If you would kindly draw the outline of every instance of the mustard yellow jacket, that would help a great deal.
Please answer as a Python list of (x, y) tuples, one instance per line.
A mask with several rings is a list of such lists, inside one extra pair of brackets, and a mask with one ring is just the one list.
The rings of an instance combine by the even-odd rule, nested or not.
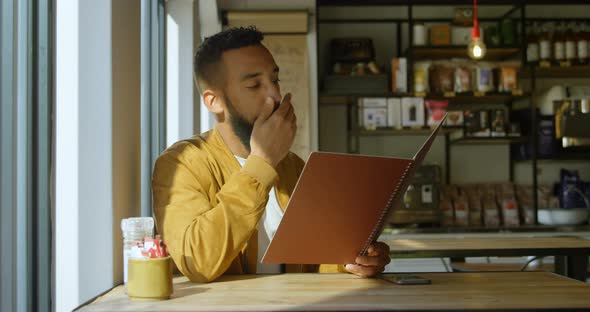
[[(271, 187), (275, 187), (278, 203), (284, 211), (304, 164), (303, 160), (290, 152), (279, 164), (276, 169), (257, 156), (250, 156), (242, 168), (217, 131), (214, 129), (206, 133), (178, 142), (163, 152), (156, 162), (152, 179), (153, 199), (156, 228), (166, 242), (171, 256), (177, 268), (193, 282), (208, 282), (214, 280), (223, 274), (255, 273), (257, 257), (257, 225), (265, 209)], [(334, 265), (286, 265), (286, 272), (344, 272), (343, 266)]]

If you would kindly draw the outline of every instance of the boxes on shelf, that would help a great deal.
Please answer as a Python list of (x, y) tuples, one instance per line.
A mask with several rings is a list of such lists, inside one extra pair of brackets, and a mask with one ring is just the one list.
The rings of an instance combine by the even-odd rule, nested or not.
[(429, 68), (429, 75), (428, 73), (430, 91), (436, 93), (446, 93), (455, 91), (455, 66), (448, 62), (435, 62)]
[(506, 127), (507, 121), (505, 111), (502, 109), (497, 109), (492, 111), (491, 126), (491, 136), (494, 137), (502, 137), (506, 136)]
[(472, 26), (473, 24), (473, 8), (456, 8), (455, 7), (454, 12), (453, 24), (457, 25), (466, 26)]
[(453, 202), (454, 204), (454, 208), (455, 220), (454, 224), (458, 226), (465, 226), (469, 225), (469, 206), (467, 197), (463, 195), (458, 195), (460, 196), (456, 196)]
[(490, 112), (487, 110), (479, 110), (477, 111), (467, 110), (464, 115), (465, 133), (465, 137), (488, 137), (491, 135)]
[(403, 93), (408, 92), (407, 77), (407, 58), (393, 58), (391, 61), (391, 66), (392, 84), (391, 88), (392, 92), (396, 93)]
[(424, 62), (416, 62), (414, 65), (414, 80), (413, 91), (416, 93), (425, 93), (429, 91), (429, 67), (431, 66), (431, 62), (426, 61)]
[(473, 78), (474, 82), (474, 91), (477, 92), (484, 93), (488, 92), (492, 92), (496, 90), (494, 82), (494, 74), (493, 67), (489, 64), (482, 63), (478, 63), (478, 65), (474, 66)]
[(388, 122), (389, 115), (388, 111), (388, 107), (387, 98), (370, 98), (358, 98), (359, 114), (359, 122), (360, 126), (368, 130), (373, 130), (379, 128), (385, 128), (390, 126)]
[[(533, 134), (530, 133), (531, 127), (531, 112), (524, 110), (513, 110), (511, 113), (511, 120), (518, 120), (520, 124), (520, 131), (522, 132), (522, 136), (528, 136), (532, 138), (536, 136), (538, 141), (537, 154), (538, 157), (544, 159), (552, 158), (563, 152), (563, 149), (558, 139), (556, 139), (557, 134), (556, 131), (554, 115), (541, 115), (537, 110), (537, 133)], [(522, 160), (531, 159), (532, 155), (532, 140), (528, 142), (515, 144), (511, 149), (512, 157), (516, 160)]]
[(445, 121), (445, 127), (463, 127), (464, 123), (464, 112), (461, 110), (449, 110), (447, 113), (447, 118)]
[(427, 126), (433, 127), (438, 125), (444, 116), (448, 108), (449, 102), (445, 100), (426, 100), (425, 105), (427, 112)]
[(518, 82), (518, 66), (500, 66), (498, 69), (499, 82), (498, 87), (498, 92), (512, 92), (519, 89)]
[(405, 127), (419, 128), (423, 127), (425, 122), (424, 109), (424, 99), (420, 97), (405, 97), (401, 99), (402, 109), (402, 126)]
[(449, 45), (451, 44), (451, 29), (450, 25), (446, 25), (444, 24), (442, 25), (434, 25), (430, 27), (430, 44), (434, 46), (438, 46)]
[[(469, 44), (471, 40), (471, 33), (472, 27), (468, 26), (469, 27), (453, 26), (451, 30), (451, 43), (454, 45), (459, 45), (459, 46), (463, 45), (465, 46)], [(480, 27), (480, 33), (483, 41), (484, 31), (482, 27)]]
[(455, 69), (455, 81), (454, 85), (456, 93), (461, 93), (470, 92), (473, 90), (473, 86), (472, 71), (470, 66), (468, 62), (459, 62), (458, 66)]
[(514, 189), (514, 185), (511, 183), (504, 183), (496, 185), (496, 194), (498, 202), (498, 206), (500, 207), (502, 213), (503, 221), (504, 226), (519, 226), (520, 224), (519, 211)]
[(396, 129), (401, 129), (402, 127), (402, 111), (401, 98), (388, 98), (387, 100), (388, 116), (388, 126), (393, 128)]

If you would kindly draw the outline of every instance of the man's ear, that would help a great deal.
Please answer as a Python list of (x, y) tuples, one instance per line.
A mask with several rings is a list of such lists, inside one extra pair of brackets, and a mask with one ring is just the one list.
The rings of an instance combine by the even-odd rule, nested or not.
[(208, 110), (212, 113), (216, 114), (220, 114), (224, 111), (223, 107), (221, 103), (222, 99), (214, 90), (208, 89), (203, 92), (202, 98), (205, 105)]

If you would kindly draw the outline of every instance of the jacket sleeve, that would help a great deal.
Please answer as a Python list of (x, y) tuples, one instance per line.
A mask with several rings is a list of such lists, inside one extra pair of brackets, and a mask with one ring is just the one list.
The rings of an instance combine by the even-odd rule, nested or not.
[(275, 169), (263, 160), (255, 156), (250, 156), (241, 170), (228, 179), (216, 196), (218, 205), (211, 206), (207, 191), (212, 179), (208, 169), (202, 164), (192, 164), (173, 152), (167, 152), (158, 159), (155, 166), (152, 183), (154, 198), (154, 207), (157, 223), (162, 228), (158, 229), (167, 243), (170, 254), (180, 271), (193, 282), (209, 282), (214, 280), (225, 272), (244, 247), (255, 230), (264, 210), (273, 183), (277, 176)]

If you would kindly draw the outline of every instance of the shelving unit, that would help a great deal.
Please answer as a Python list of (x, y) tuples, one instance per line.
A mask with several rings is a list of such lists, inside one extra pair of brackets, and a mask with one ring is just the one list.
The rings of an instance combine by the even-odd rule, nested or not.
[(505, 144), (522, 143), (530, 141), (528, 137), (486, 137), (484, 138), (465, 138), (450, 140), (450, 144), (459, 144), (464, 145), (468, 144), (477, 145), (486, 145)]
[[(418, 94), (426, 100), (449, 100), (449, 109), (473, 109), (481, 107), (502, 107), (509, 111), (513, 109), (513, 102), (527, 100), (531, 118), (530, 136), (510, 137), (462, 138), (453, 141), (449, 135), (454, 129), (445, 129), (439, 135), (445, 138), (445, 146), (446, 182), (450, 182), (449, 170), (452, 145), (506, 145), (511, 146), (516, 143), (530, 143), (532, 147), (531, 159), (525, 161), (513, 159), (510, 151), (510, 160), (509, 177), (514, 180), (514, 163), (531, 162), (533, 189), (537, 189), (537, 162), (579, 161), (590, 159), (590, 150), (564, 153), (550, 160), (539, 159), (537, 153), (538, 147), (537, 134), (536, 102), (534, 94), (536, 87), (535, 83), (536, 79), (553, 78), (557, 79), (570, 78), (590, 78), (590, 64), (581, 66), (543, 68), (526, 63), (526, 41), (520, 38), (515, 46), (489, 47), (484, 61), (496, 61), (515, 60), (521, 63), (520, 79), (529, 81), (530, 85), (524, 90), (531, 90), (521, 94), (493, 93), (483, 95), (471, 93), (461, 94)], [(343, 19), (328, 18), (324, 19), (317, 15), (318, 37), (324, 24), (391, 24), (396, 34), (396, 56), (408, 58), (408, 90), (413, 90), (413, 63), (422, 60), (440, 60), (458, 58), (467, 58), (466, 46), (412, 46), (406, 43), (413, 42), (412, 26), (419, 22), (427, 23), (450, 22), (450, 19), (438, 18), (415, 18), (413, 14), (415, 8), (419, 6), (459, 6), (468, 7), (473, 4), (472, 0), (447, 0), (443, 1), (431, 0), (365, 0), (317, 0), (318, 7), (341, 6), (350, 6), (353, 11), (355, 6), (396, 6), (407, 12), (407, 18), (385, 18), (381, 16), (375, 18)], [(347, 151), (351, 153), (359, 153), (360, 137), (411, 136), (427, 136), (431, 129), (383, 129), (371, 130), (359, 129), (356, 123), (358, 119), (356, 106), (358, 97), (413, 97), (417, 94), (384, 92), (378, 93), (359, 93), (345, 94), (321, 90), (321, 77), (319, 77), (320, 87), (319, 106), (345, 106), (347, 110)], [(526, 22), (539, 19), (527, 19), (525, 6), (533, 4), (556, 4), (550, 1), (536, 0), (505, 1), (501, 0), (481, 0), (479, 6), (492, 6), (501, 5), (512, 6), (509, 10), (496, 18), (480, 18), (480, 21), (496, 21), (508, 17), (515, 21), (521, 33), (526, 33)], [(590, 1), (561, 1), (559, 5), (590, 4)], [(533, 196), (536, 218), (537, 196)], [(402, 31), (406, 31), (407, 35), (402, 43)], [(561, 18), (557, 20), (571, 20)], [(583, 19), (570, 19), (578, 21)]]

